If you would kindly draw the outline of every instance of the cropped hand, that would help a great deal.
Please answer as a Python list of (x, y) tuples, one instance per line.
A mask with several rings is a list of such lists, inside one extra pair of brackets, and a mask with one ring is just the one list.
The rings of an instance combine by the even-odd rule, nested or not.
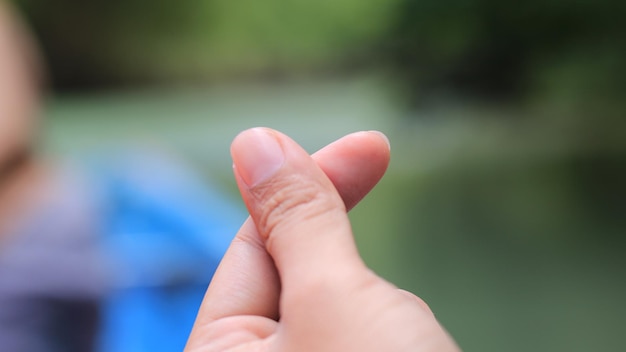
[(290, 138), (274, 130), (257, 128), (240, 133), (231, 146), (235, 177), (245, 203), (251, 215), (234, 239), (208, 289), (186, 348), (188, 352), (207, 351), (321, 351), (450, 352), (459, 350), (423, 301), (413, 294), (400, 290), (376, 275), (365, 266), (356, 249), (347, 213), (381, 178), (389, 162), (389, 149), (387, 139), (379, 132), (361, 132), (349, 135), (333, 143), (311, 156)]

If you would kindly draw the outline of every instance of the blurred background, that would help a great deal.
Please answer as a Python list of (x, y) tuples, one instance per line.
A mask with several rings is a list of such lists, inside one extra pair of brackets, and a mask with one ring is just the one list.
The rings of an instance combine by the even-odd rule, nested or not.
[(613, 351), (622, 346), (626, 319), (626, 255), (626, 68), (626, 2), (607, 0), (588, 1), (534, 0), (516, 3), (488, 0), (373, 0), (263, 1), (61, 0), (54, 1), (14, 0), (38, 39), (47, 66), (50, 90), (44, 108), (45, 123), (41, 146), (45, 153), (84, 162), (132, 145), (157, 142), (182, 156), (237, 202), (228, 149), (230, 141), (242, 129), (263, 125), (285, 132), (312, 152), (348, 132), (373, 129), (384, 131), (392, 141), (392, 162), (387, 175), (367, 199), (351, 213), (359, 246), (367, 263), (384, 278), (423, 297), (465, 351)]

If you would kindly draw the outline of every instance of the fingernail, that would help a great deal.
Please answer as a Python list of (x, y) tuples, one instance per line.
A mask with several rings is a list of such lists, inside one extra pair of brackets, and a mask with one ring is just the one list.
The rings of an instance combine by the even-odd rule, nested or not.
[(254, 128), (243, 132), (238, 135), (233, 142), (231, 148), (231, 153), (235, 167), (240, 176), (250, 188), (270, 178), (282, 165), (285, 159), (284, 153), (280, 144), (274, 135), (269, 130), (262, 128)]
[(391, 147), (390, 142), (387, 136), (383, 133), (379, 131), (373, 130), (372, 130), (368, 132), (374, 133), (380, 136), (386, 143), (390, 151)]

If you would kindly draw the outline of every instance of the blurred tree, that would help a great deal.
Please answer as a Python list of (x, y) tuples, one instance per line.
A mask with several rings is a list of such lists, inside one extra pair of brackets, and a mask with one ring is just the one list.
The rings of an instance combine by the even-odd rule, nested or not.
[(152, 70), (154, 63), (150, 58), (159, 56), (158, 49), (162, 40), (167, 43), (172, 35), (189, 32), (193, 24), (191, 20), (197, 2), (182, 2), (173, 7), (171, 2), (163, 0), (156, 0), (148, 2), (140, 0), (114, 1), (97, 1), (59, 0), (54, 2), (30, 0), (15, 1), (21, 6), (39, 38), (54, 79), (55, 85), (61, 88), (78, 88), (96, 85), (107, 85), (134, 79), (144, 74), (136, 67), (143, 67), (145, 71)]
[(556, 97), (574, 100), (610, 95), (615, 98), (625, 92), (626, 72), (620, 63), (626, 61), (626, 44), (623, 40), (626, 30), (626, 23), (622, 18), (626, 8), (626, 2), (607, 0), (590, 1), (534, 0), (514, 3), (491, 0), (404, 0), (398, 10), (395, 25), (390, 33), (392, 63), (400, 74), (409, 81), (410, 94), (415, 103), (422, 104), (443, 98), (513, 101), (525, 98), (535, 98), (535, 93), (550, 100)]
[(283, 72), (298, 72), (336, 66), (345, 67), (368, 56), (374, 43), (378, 41), (388, 26), (391, 11), (397, 1), (375, 0), (365, 2), (357, 0), (323, 0), (312, 2), (292, 0), (269, 0), (261, 2), (250, 0), (235, 1), (219, 0), (174, 2), (162, 0), (102, 0), (85, 2), (78, 0), (39, 1), (35, 0), (15, 0), (23, 9), (43, 44), (57, 88), (84, 88), (126, 83), (188, 81), (204, 81), (215, 78)]

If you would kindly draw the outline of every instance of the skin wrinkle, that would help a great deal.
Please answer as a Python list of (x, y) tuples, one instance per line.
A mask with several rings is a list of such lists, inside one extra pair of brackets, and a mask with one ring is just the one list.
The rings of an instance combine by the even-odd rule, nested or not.
[[(259, 205), (260, 220), (257, 224), (262, 239), (266, 240), (266, 248), (272, 253), (273, 234), (277, 232), (276, 226), (290, 226), (290, 223), (317, 218), (321, 218), (328, 213), (334, 212), (339, 207), (345, 211), (343, 204), (339, 205), (336, 201), (325, 192), (319, 192), (320, 185), (316, 182), (297, 174), (281, 178), (277, 181), (271, 181), (250, 189), (249, 194), (256, 200), (255, 204)], [(297, 197), (292, 196), (297, 193)]]
[(258, 249), (264, 249), (265, 247), (256, 230), (257, 229), (252, 229), (248, 230), (248, 228), (251, 224), (252, 220), (251, 219), (247, 219), (240, 231), (232, 240), (231, 244), (238, 245), (248, 245), (254, 247)]
[[(242, 316), (237, 316), (220, 319), (220, 321), (215, 323), (208, 329), (205, 338), (206, 343), (202, 349), (192, 351), (214, 351), (218, 352), (239, 350), (242, 347), (249, 348), (250, 346), (265, 345), (269, 346), (269, 342), (272, 340), (278, 326), (276, 321), (264, 317)], [(233, 329), (232, 326), (240, 326), (243, 323), (244, 329)]]

